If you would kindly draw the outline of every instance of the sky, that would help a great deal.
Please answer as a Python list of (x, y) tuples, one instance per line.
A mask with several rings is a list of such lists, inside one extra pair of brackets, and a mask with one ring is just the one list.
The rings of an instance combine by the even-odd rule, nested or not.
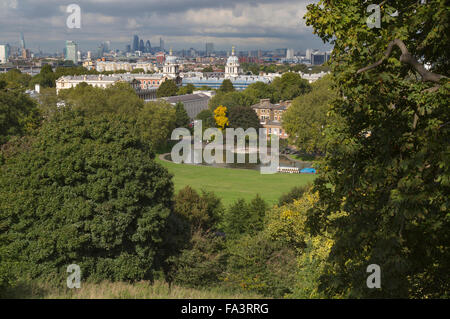
[[(0, 44), (8, 43), (15, 46), (19, 46), (20, 32), (23, 32), (27, 48), (34, 50), (40, 49), (45, 52), (61, 52), (67, 39), (78, 43), (81, 51), (95, 50), (101, 41), (111, 41), (111, 48), (124, 50), (127, 44), (131, 44), (133, 35), (136, 34), (145, 41), (150, 40), (152, 46), (159, 46), (159, 37), (164, 38), (166, 49), (171, 47), (175, 50), (192, 48), (204, 50), (206, 41), (214, 43), (216, 50), (230, 50), (232, 46), (236, 46), (238, 51), (262, 49), (291, 48), (302, 51), (308, 48), (316, 48), (322, 50), (331, 48), (314, 35), (311, 28), (306, 26), (303, 18), (307, 4), (318, 1), (311, 0), (137, 0), (0, 0)], [(81, 9), (81, 29), (69, 29), (66, 24), (69, 14), (66, 8), (71, 4), (77, 4)]]

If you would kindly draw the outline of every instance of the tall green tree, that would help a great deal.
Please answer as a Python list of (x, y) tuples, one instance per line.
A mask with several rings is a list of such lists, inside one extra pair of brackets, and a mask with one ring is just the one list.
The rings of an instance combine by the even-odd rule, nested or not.
[(41, 117), (35, 101), (25, 94), (23, 88), (20, 87), (12, 89), (7, 87), (7, 83), (4, 81), (0, 81), (0, 145), (5, 143), (13, 136), (21, 136), (32, 133), (33, 131), (39, 127), (41, 121)]
[(310, 153), (323, 153), (326, 148), (326, 140), (325, 131), (328, 125), (336, 121), (335, 116), (331, 116), (330, 112), (332, 99), (336, 97), (336, 93), (332, 88), (332, 83), (330, 77), (326, 77), (321, 79), (312, 85), (312, 91), (295, 99), (292, 104), (283, 116), (283, 127), (290, 136), (289, 140), (291, 144), (296, 146), (301, 150)]
[(165, 80), (160, 86), (157, 91), (157, 97), (160, 98), (165, 97), (176, 96), (178, 92), (178, 87), (174, 81), (172, 80)]
[[(338, 99), (333, 103), (332, 111), (341, 117), (341, 123), (330, 131), (330, 141), (325, 162), (321, 167), (321, 177), (315, 182), (324, 209), (309, 216), (308, 223), (314, 231), (327, 231), (333, 236), (334, 244), (321, 279), (320, 289), (329, 296), (427, 298), (448, 298), (450, 289), (448, 270), (450, 266), (449, 162), (449, 145), (450, 113), (448, 105), (450, 85), (448, 79), (449, 73), (450, 51), (442, 49), (449, 46), (449, 10), (446, 0), (418, 1), (408, 0), (383, 2), (381, 6), (381, 28), (370, 28), (366, 23), (368, 17), (366, 0), (323, 1), (308, 6), (306, 21), (323, 40), (334, 45), (331, 63), (334, 82), (339, 89)], [(381, 289), (367, 289), (367, 267), (372, 264), (381, 266)], [(327, 218), (338, 211), (343, 211), (339, 218)]]
[(220, 92), (227, 93), (235, 91), (233, 84), (230, 79), (225, 79), (222, 83), (219, 89)]
[(189, 125), (191, 121), (184, 107), (184, 104), (181, 102), (177, 102), (175, 106), (176, 118), (176, 124), (177, 128), (187, 128)]
[(251, 107), (245, 106), (236, 106), (228, 109), (229, 127), (234, 128), (243, 128), (245, 131), (249, 128), (253, 128), (257, 130), (261, 127), (260, 120), (255, 111)]
[(25, 280), (37, 278), (44, 279), (66, 280), (67, 265), (76, 264), (80, 266), (84, 280), (132, 281), (150, 279), (160, 263), (157, 259), (167, 227), (167, 222), (171, 212), (173, 185), (170, 173), (154, 161), (154, 154), (147, 142), (141, 139), (135, 130), (135, 120), (119, 115), (109, 114), (98, 117), (85, 117), (73, 112), (62, 112), (44, 125), (29, 150), (8, 159), (0, 168), (0, 241), (2, 245), (0, 252), (0, 269), (11, 268), (19, 279)]
[(271, 84), (271, 85), (275, 91), (273, 95), (276, 102), (280, 100), (292, 100), (297, 97), (311, 91), (311, 87), (307, 80), (302, 79), (298, 73), (288, 72), (279, 77), (275, 79)]

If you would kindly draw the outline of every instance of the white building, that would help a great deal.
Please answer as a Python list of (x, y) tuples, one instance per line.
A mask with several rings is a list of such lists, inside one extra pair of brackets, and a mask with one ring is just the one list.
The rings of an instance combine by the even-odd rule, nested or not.
[(95, 69), (99, 72), (109, 71), (113, 72), (120, 71), (125, 71), (130, 72), (134, 70), (135, 69), (142, 69), (146, 72), (153, 72), (157, 70), (156, 66), (150, 62), (139, 62), (135, 63), (123, 62), (115, 62), (97, 61), (96, 64)]
[(169, 56), (167, 56), (165, 63), (163, 67), (163, 74), (173, 79), (177, 78), (179, 76), (180, 70), (177, 57), (173, 55), (172, 49), (171, 48)]
[(118, 82), (126, 82), (131, 84), (136, 91), (155, 90), (169, 77), (159, 74), (131, 74), (127, 74), (97, 75), (64, 76), (56, 80), (56, 87), (57, 95), (61, 90), (73, 88), (84, 82), (94, 87), (105, 88), (113, 85)]
[(5, 45), (0, 45), (0, 63), (6, 63), (8, 62), (9, 54), (9, 45), (7, 44)]
[(325, 76), (326, 75), (331, 73), (329, 72), (323, 72), (323, 71), (319, 73), (315, 73), (311, 74), (299, 72), (300, 75), (303, 79), (308, 80), (309, 83), (313, 83)]
[(229, 79), (233, 77), (238, 77), (241, 72), (242, 74), (238, 57), (235, 56), (235, 47), (233, 47), (231, 56), (228, 58), (227, 63), (225, 67), (225, 79)]

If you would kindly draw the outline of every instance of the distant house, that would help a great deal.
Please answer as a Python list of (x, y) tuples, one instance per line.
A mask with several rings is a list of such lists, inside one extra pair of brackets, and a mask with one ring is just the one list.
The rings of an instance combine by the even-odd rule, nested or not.
[(262, 126), (267, 129), (267, 138), (269, 139), (272, 134), (278, 135), (280, 139), (286, 139), (289, 137), (286, 133), (282, 126), (282, 118), (284, 113), (291, 105), (291, 101), (281, 101), (277, 104), (272, 104), (269, 99), (261, 99), (259, 103), (252, 106), (259, 118)]
[(211, 96), (204, 93), (194, 93), (196, 94), (191, 94), (162, 98), (171, 104), (175, 106), (179, 102), (183, 103), (185, 109), (188, 115), (191, 119), (195, 119), (198, 114), (202, 111), (208, 109), (208, 104), (211, 98)]

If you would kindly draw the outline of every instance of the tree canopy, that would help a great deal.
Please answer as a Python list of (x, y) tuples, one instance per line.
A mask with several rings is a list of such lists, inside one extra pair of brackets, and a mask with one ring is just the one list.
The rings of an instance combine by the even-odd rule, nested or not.
[[(366, 1), (357, 0), (323, 1), (308, 6), (306, 21), (323, 40), (334, 45), (331, 63), (334, 84), (338, 87), (338, 97), (332, 105), (332, 111), (341, 118), (340, 123), (330, 130), (326, 159), (320, 169), (322, 173), (316, 184), (323, 210), (309, 214), (308, 223), (314, 231), (328, 231), (332, 236), (334, 243), (322, 275), (320, 289), (329, 296), (364, 297), (391, 297), (448, 298), (450, 289), (448, 278), (450, 256), (449, 173), (449, 130), (450, 114), (448, 106), (449, 92), (449, 50), (441, 49), (449, 46), (448, 21), (448, 7), (445, 0), (423, 1), (408, 0), (383, 2), (381, 9), (381, 28), (371, 28), (365, 23), (368, 17)], [(366, 285), (367, 268), (372, 263), (382, 267), (382, 289), (368, 289)], [(328, 218), (341, 209), (346, 213), (338, 218)], [(429, 71), (424, 67), (425, 63), (430, 65)]]
[(2, 244), (0, 251), (0, 268), (10, 268), (18, 278), (41, 278), (66, 279), (67, 265), (78, 264), (83, 269), (83, 278), (95, 280), (130, 281), (151, 279), (159, 262), (157, 258), (170, 212), (173, 187), (170, 174), (153, 160), (154, 154), (147, 143), (136, 134), (134, 121), (119, 115), (111, 114), (87, 118), (72, 112), (62, 112), (45, 124), (28, 150), (8, 159), (0, 169), (0, 240)]

